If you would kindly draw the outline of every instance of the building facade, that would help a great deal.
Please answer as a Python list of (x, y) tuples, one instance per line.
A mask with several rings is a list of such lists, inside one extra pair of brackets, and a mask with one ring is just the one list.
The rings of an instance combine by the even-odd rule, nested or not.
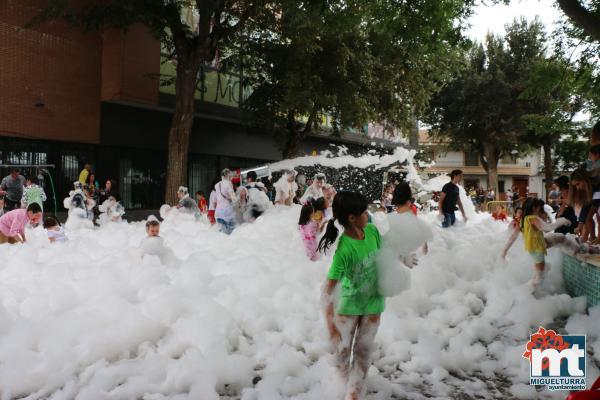
[[(7, 0), (0, 3), (0, 167), (0, 174), (5, 176), (9, 165), (47, 165), (55, 199), (50, 200), (60, 205), (86, 161), (91, 163), (99, 181), (113, 178), (126, 208), (156, 208), (163, 203), (167, 141), (174, 102), (174, 88), (161, 85), (158, 77), (173, 71), (172, 62), (161, 58), (161, 45), (143, 25), (134, 25), (125, 33), (115, 30), (85, 33), (59, 20), (27, 28), (28, 22), (41, 11), (46, 2), (42, 0)], [(196, 113), (190, 144), (188, 184), (191, 190), (208, 190), (211, 182), (222, 168), (245, 168), (280, 159), (282, 153), (277, 138), (249, 129), (243, 122), (242, 101), (247, 94), (241, 89), (239, 76), (221, 74), (211, 65), (202, 70), (200, 88), (196, 97)], [(363, 145), (372, 141), (365, 132), (359, 131), (340, 138), (312, 135), (303, 145), (302, 151), (308, 154), (328, 148), (330, 144)], [(25, 167), (27, 173), (40, 173), (39, 168)]]
[[(488, 189), (487, 174), (480, 162), (479, 155), (475, 152), (450, 150), (442, 144), (431, 140), (426, 129), (420, 129), (419, 142), (421, 149), (427, 153), (428, 158), (434, 163), (424, 171), (431, 176), (450, 173), (453, 169), (461, 169), (464, 174), (464, 188), (472, 187)], [(500, 194), (500, 198), (504, 199), (505, 190), (516, 188), (523, 197), (527, 193), (544, 198), (545, 194), (543, 177), (541, 173), (542, 156), (541, 149), (523, 157), (505, 157), (500, 160), (498, 167), (498, 188), (494, 188)]]

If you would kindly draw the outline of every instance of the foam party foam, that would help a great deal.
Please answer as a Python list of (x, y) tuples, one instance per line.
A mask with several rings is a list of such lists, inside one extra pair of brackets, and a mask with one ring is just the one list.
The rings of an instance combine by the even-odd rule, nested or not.
[[(111, 224), (96, 230), (82, 229), (67, 231), (70, 241), (51, 245), (43, 244), (36, 230), (36, 240), (24, 245), (0, 246), (0, 270), (0, 391), (2, 400), (19, 397), (60, 399), (139, 398), (216, 399), (220, 398), (263, 399), (334, 399), (340, 392), (329, 349), (319, 296), (332, 255), (317, 262), (307, 261), (296, 225), (299, 207), (276, 206), (252, 224), (242, 225), (228, 237), (186, 215), (171, 216), (161, 226), (161, 237), (179, 261), (162, 264), (160, 257), (141, 257), (138, 250), (145, 235), (144, 223)], [(420, 257), (419, 264), (410, 271), (411, 287), (387, 301), (368, 378), (369, 399), (402, 398), (452, 398), (460, 394), (465, 398), (501, 396), (507, 398), (564, 398), (560, 395), (527, 386), (528, 370), (520, 355), (530, 333), (540, 325), (551, 326), (565, 320), (567, 332), (587, 334), (592, 361), (599, 363), (598, 306), (586, 316), (584, 303), (561, 292), (560, 255), (551, 251), (547, 295), (537, 298), (531, 295), (526, 284), (532, 274), (531, 262), (517, 242), (505, 263), (498, 257), (506, 234), (506, 225), (484, 217), (450, 229), (441, 229), (434, 214), (419, 217), (433, 231), (428, 254)], [(593, 362), (588, 366), (588, 377), (599, 375)], [(381, 223), (386, 219), (376, 214), (375, 221)]]
[[(272, 206), (252, 224), (241, 225), (229, 236), (219, 233), (217, 228), (168, 207), (162, 207), (161, 240), (145, 240), (145, 222), (110, 224), (98, 228), (67, 226), (68, 242), (49, 244), (40, 228), (29, 232), (29, 243), (0, 247), (0, 399), (53, 399), (240, 399), (245, 400), (298, 399), (337, 399), (343, 392), (332, 358), (320, 297), (332, 253), (315, 262), (307, 260), (297, 224), (300, 206)], [(367, 399), (483, 398), (564, 399), (565, 393), (544, 391), (528, 385), (530, 369), (522, 357), (524, 345), (539, 326), (563, 328), (567, 333), (588, 335), (588, 381), (599, 376), (600, 350), (600, 306), (585, 311), (585, 302), (563, 293), (560, 252), (549, 249), (549, 272), (543, 288), (545, 293), (534, 298), (526, 284), (532, 275), (532, 264), (519, 238), (504, 262), (499, 255), (508, 236), (507, 225), (484, 214), (476, 214), (461, 188), (468, 221), (459, 221), (454, 228), (442, 229), (435, 213), (418, 215), (418, 223), (404, 224), (377, 212), (372, 218), (385, 236), (399, 228), (415, 241), (399, 244), (403, 253), (411, 252), (426, 238), (429, 250), (406, 275), (408, 283), (396, 296), (387, 299), (367, 380)], [(447, 178), (437, 178), (424, 184), (432, 190), (446, 182)]]

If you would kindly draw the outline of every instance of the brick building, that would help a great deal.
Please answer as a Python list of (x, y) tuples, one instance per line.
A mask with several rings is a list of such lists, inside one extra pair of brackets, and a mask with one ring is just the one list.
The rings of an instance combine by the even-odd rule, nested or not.
[[(26, 27), (29, 21), (38, 14), (46, 2), (42, 0), (4, 0), (0, 5), (0, 175), (6, 175), (6, 165), (52, 164), (50, 171), (58, 208), (85, 162), (92, 162), (99, 182), (111, 177), (116, 183), (124, 204), (129, 208), (155, 208), (163, 202), (167, 138), (174, 101), (173, 88), (159, 86), (157, 75), (169, 72), (170, 64), (161, 61), (161, 45), (142, 25), (132, 26), (128, 32), (113, 31), (84, 33), (58, 20), (32, 27)], [(202, 73), (202, 89), (197, 94), (196, 115), (190, 146), (189, 169), (189, 185), (192, 190), (207, 190), (210, 182), (223, 167), (242, 168), (280, 159), (281, 152), (275, 139), (267, 135), (251, 134), (243, 124), (240, 106), (244, 94), (239, 85), (239, 77), (223, 75), (208, 69)], [(309, 138), (303, 147), (306, 152), (323, 149), (333, 140), (361, 144), (371, 141), (368, 137), (358, 134), (339, 139), (317, 136)], [(35, 173), (38, 169), (32, 168), (28, 172)]]

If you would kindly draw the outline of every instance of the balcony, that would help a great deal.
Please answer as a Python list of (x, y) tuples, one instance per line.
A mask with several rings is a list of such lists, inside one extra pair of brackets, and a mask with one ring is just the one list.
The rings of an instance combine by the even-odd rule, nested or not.
[[(448, 173), (455, 169), (461, 169), (465, 175), (486, 175), (484, 168), (480, 165), (465, 165), (464, 161), (441, 160), (435, 162), (435, 164), (425, 170), (425, 172), (433, 174)], [(519, 160), (517, 162), (510, 164), (499, 163), (498, 168), (498, 175), (512, 175), (531, 176), (536, 175), (536, 171), (532, 167), (530, 162)]]

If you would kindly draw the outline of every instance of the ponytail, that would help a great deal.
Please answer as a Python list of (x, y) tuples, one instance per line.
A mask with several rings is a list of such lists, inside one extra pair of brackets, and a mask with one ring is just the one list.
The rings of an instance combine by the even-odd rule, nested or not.
[(335, 219), (331, 219), (328, 223), (324, 234), (319, 243), (318, 250), (320, 252), (326, 253), (329, 248), (336, 240), (338, 236), (339, 232), (335, 224)]
[(338, 236), (339, 232), (335, 224), (336, 219), (345, 229), (348, 225), (350, 215), (358, 216), (367, 210), (368, 206), (366, 198), (361, 193), (346, 191), (341, 191), (334, 196), (332, 207), (333, 215), (333, 219), (329, 221), (325, 233), (319, 242), (318, 251), (325, 253), (336, 240)]

